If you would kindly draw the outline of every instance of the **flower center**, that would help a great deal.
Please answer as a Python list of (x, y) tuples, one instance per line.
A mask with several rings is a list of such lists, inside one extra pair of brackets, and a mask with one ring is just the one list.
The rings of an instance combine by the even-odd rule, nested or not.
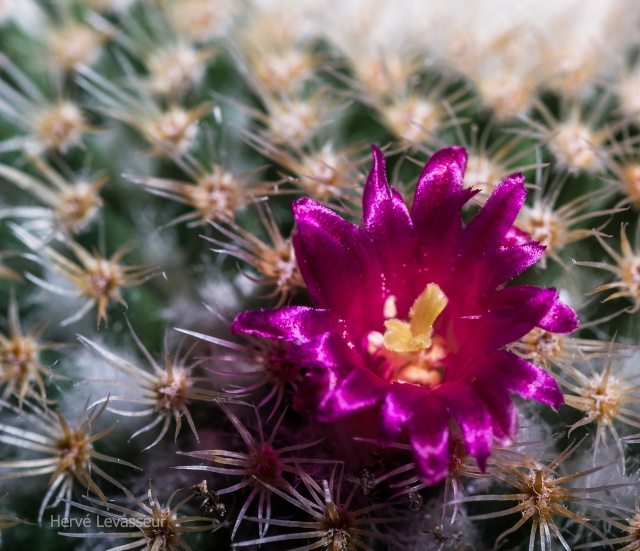
[(431, 336), (434, 322), (447, 305), (448, 299), (437, 284), (430, 283), (416, 300), (410, 310), (409, 315), (409, 323), (394, 318), (385, 321), (384, 345), (387, 350), (400, 353), (408, 353), (417, 352), (423, 349), (428, 349), (433, 345)]
[(386, 330), (384, 335), (377, 332), (370, 333), (368, 339), (369, 353), (383, 355), (387, 365), (384, 378), (394, 382), (408, 383), (423, 386), (435, 387), (442, 382), (441, 360), (447, 355), (446, 343), (442, 337), (432, 335), (434, 323), (449, 301), (440, 287), (434, 283), (429, 283), (410, 308), (408, 322), (396, 318), (395, 297), (389, 297), (384, 306), (384, 314), (388, 319), (384, 323)]

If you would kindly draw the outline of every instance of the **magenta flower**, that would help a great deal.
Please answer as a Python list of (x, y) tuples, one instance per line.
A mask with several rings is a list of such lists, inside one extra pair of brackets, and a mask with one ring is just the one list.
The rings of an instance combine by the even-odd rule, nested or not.
[(410, 213), (399, 193), (387, 184), (383, 153), (373, 147), (373, 167), (363, 193), (363, 228), (348, 222), (330, 210), (309, 199), (299, 199), (293, 205), (297, 229), (293, 241), (300, 270), (316, 308), (295, 306), (241, 313), (231, 326), (233, 331), (284, 341), (305, 374), (295, 396), (295, 408), (312, 411), (320, 421), (331, 422), (366, 408), (376, 408), (380, 441), (388, 444), (404, 432), (411, 442), (418, 471), (428, 484), (442, 480), (448, 473), (451, 417), (459, 426), (467, 450), (484, 469), (494, 439), (504, 445), (514, 433), (516, 417), (510, 394), (537, 400), (557, 408), (563, 404), (563, 395), (552, 377), (540, 368), (503, 349), (536, 327), (555, 333), (571, 332), (578, 326), (575, 312), (559, 300), (557, 290), (526, 286), (503, 287), (504, 283), (524, 271), (543, 255), (544, 247), (511, 230), (526, 196), (522, 174), (506, 177), (474, 219), (464, 227), (459, 209), (478, 192), (462, 187), (467, 157), (464, 148), (451, 147), (434, 153), (419, 178)]

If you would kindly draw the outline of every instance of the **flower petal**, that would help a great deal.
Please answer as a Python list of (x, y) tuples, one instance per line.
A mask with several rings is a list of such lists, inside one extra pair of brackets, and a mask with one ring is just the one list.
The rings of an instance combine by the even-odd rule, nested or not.
[(443, 404), (437, 397), (430, 393), (423, 400), (421, 404), (421, 414), (412, 417), (409, 429), (415, 464), (417, 474), (428, 484), (436, 484), (442, 481), (449, 473), (450, 448), (449, 443), (449, 422), (450, 416)]
[(380, 410), (379, 435), (381, 441), (386, 444), (393, 442), (401, 431), (409, 422), (416, 412), (425, 413), (424, 408), (424, 403), (428, 399), (429, 389), (408, 384), (392, 383), (386, 394), (384, 402)]
[(460, 346), (465, 356), (472, 357), (479, 353), (498, 349), (522, 337), (532, 329), (538, 326), (555, 307), (557, 303), (557, 292), (554, 288), (543, 289), (532, 286), (515, 286), (502, 289), (486, 295), (482, 303), (486, 313), (474, 319), (463, 319), (458, 321), (456, 330), (459, 338), (465, 340), (460, 342)]
[[(478, 191), (462, 188), (467, 159), (467, 151), (460, 147), (450, 147), (434, 153), (427, 163), (419, 178), (411, 211), (411, 215), (417, 235), (424, 249), (423, 255), (427, 258), (442, 251), (452, 253), (457, 246), (462, 233), (462, 220), (459, 209)], [(428, 263), (434, 262), (433, 257)]]
[(339, 321), (332, 312), (309, 307), (295, 306), (289, 306), (274, 310), (247, 311), (238, 315), (230, 327), (233, 334), (240, 333), (256, 335), (261, 337), (282, 340), (297, 343), (305, 342), (317, 335), (331, 331), (340, 331)]
[(495, 290), (498, 286), (510, 280), (518, 275), (537, 262), (544, 254), (546, 247), (537, 242), (529, 241), (529, 242), (510, 247), (502, 246), (488, 253), (482, 260), (478, 271), (480, 274), (478, 278), (480, 284), (478, 291), (483, 294), (486, 292)]
[(496, 386), (527, 399), (533, 399), (549, 405), (555, 409), (564, 404), (564, 397), (554, 378), (543, 369), (515, 355), (504, 350), (499, 350), (486, 355), (478, 361), (470, 371), (471, 375), (489, 386)]
[(455, 381), (438, 386), (433, 392), (446, 406), (451, 415), (461, 428), (467, 452), (475, 457), (481, 470), (485, 469), (487, 459), (490, 455), (493, 438), (493, 424), (491, 415), (484, 401), (471, 385), (461, 381)]
[(354, 368), (365, 368), (366, 365), (361, 355), (357, 353), (349, 343), (345, 341), (343, 333), (325, 333), (314, 337), (307, 342), (300, 346), (296, 354), (297, 360), (307, 368), (317, 368), (322, 369), (329, 368), (337, 370), (348, 370)]
[(300, 271), (315, 305), (331, 310), (348, 324), (354, 335), (360, 335), (368, 328), (379, 328), (383, 319), (383, 279), (382, 267), (373, 242), (363, 229), (344, 220), (334, 212), (309, 199), (304, 198), (295, 202), (293, 206), (297, 229), (293, 237), (294, 248)]
[(388, 386), (366, 368), (354, 368), (349, 370), (347, 376), (338, 382), (336, 390), (325, 397), (318, 409), (318, 420), (325, 422), (333, 421), (352, 413), (377, 405), (384, 399), (384, 395)]
[[(386, 285), (391, 295), (402, 297), (405, 293), (401, 293), (410, 283), (413, 275), (406, 268), (414, 257), (415, 253), (415, 240), (412, 223), (408, 210), (400, 193), (388, 185), (385, 170), (385, 161), (382, 151), (372, 145), (373, 159), (373, 165), (363, 192), (363, 226), (375, 244), (381, 258), (386, 278)], [(400, 303), (399, 308), (401, 312), (409, 308), (410, 304), (404, 305)]]
[(517, 215), (522, 207), (526, 196), (526, 191), (524, 185), (524, 176), (520, 174), (513, 174), (501, 182), (495, 189), (484, 206), (465, 228), (462, 240), (462, 249), (461, 254), (468, 259), (477, 259), (492, 250), (501, 245), (512, 228)]
[(482, 398), (490, 413), (493, 421), (493, 436), (502, 445), (510, 445), (517, 426), (517, 416), (516, 411), (509, 394), (506, 390), (496, 385), (477, 381), (473, 383), (473, 387)]
[(514, 246), (523, 244), (531, 241), (531, 235), (527, 232), (516, 227), (517, 226), (513, 226), (507, 233), (502, 243), (503, 246)]
[(571, 333), (578, 327), (579, 321), (576, 312), (566, 304), (560, 301), (558, 296), (556, 296), (556, 301), (545, 317), (538, 323), (538, 327), (554, 333)]
[(300, 346), (295, 353), (295, 358), (305, 370), (294, 399), (294, 408), (299, 411), (314, 411), (321, 421), (331, 421), (381, 401), (387, 385), (371, 372), (366, 366), (362, 357), (344, 341), (341, 334), (326, 333)]

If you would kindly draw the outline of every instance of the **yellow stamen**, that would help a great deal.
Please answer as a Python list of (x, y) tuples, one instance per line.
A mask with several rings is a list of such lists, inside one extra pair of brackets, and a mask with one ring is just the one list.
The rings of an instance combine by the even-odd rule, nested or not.
[(440, 287), (434, 283), (430, 283), (415, 301), (409, 312), (409, 323), (394, 318), (384, 322), (387, 330), (384, 335), (384, 346), (390, 351), (402, 353), (408, 353), (430, 348), (432, 343), (431, 336), (434, 322), (447, 305), (448, 299)]

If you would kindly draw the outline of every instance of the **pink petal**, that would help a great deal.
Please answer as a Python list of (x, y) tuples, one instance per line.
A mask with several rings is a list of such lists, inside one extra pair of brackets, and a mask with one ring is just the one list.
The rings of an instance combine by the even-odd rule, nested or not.
[(450, 416), (443, 404), (435, 395), (429, 393), (423, 401), (418, 415), (413, 416), (409, 429), (415, 464), (417, 474), (428, 484), (436, 484), (442, 481), (449, 473), (450, 452), (449, 437), (449, 424)]
[(481, 264), (478, 268), (480, 275), (479, 279), (481, 284), (478, 289), (481, 294), (491, 291), (525, 271), (529, 267), (534, 265), (544, 254), (546, 248), (538, 243), (532, 241), (515, 246), (509, 247), (502, 246), (490, 252), (482, 259)]
[(515, 246), (523, 244), (531, 241), (531, 236), (529, 233), (522, 230), (514, 226), (506, 233), (502, 246)]
[(402, 430), (417, 412), (418, 415), (425, 415), (424, 404), (428, 398), (429, 390), (425, 388), (415, 386), (410, 384), (392, 383), (387, 391), (384, 402), (380, 410), (379, 436), (382, 442), (386, 443), (390, 443), (394, 441)]
[(356, 352), (345, 337), (344, 333), (333, 333), (329, 332), (316, 336), (300, 347), (300, 359), (305, 363), (305, 367), (330, 368), (344, 370), (354, 368), (367, 368), (362, 356)]
[(425, 259), (430, 263), (438, 260), (429, 256), (445, 256), (452, 253), (457, 246), (462, 235), (462, 220), (459, 209), (477, 192), (462, 187), (467, 159), (466, 149), (459, 147), (449, 147), (433, 154), (424, 168), (418, 181), (411, 212), (416, 233), (423, 247)]
[(352, 368), (342, 372), (334, 371), (332, 375), (336, 377), (335, 384), (331, 384), (331, 390), (327, 392), (317, 409), (317, 419), (323, 422), (330, 422), (378, 404), (384, 399), (384, 395), (388, 385), (382, 381), (365, 368)]
[(577, 329), (579, 322), (576, 312), (567, 305), (560, 301), (556, 294), (556, 300), (553, 306), (545, 316), (538, 324), (538, 327), (554, 333), (570, 333)]
[(345, 320), (354, 335), (361, 335), (364, 331), (379, 327), (383, 320), (382, 314), (384, 298), (383, 293), (384, 280), (381, 263), (373, 242), (363, 229), (346, 221), (330, 210), (309, 199), (304, 198), (295, 202), (293, 206), (297, 227), (293, 240), (296, 256), (300, 270), (315, 305), (332, 311), (340, 318)]
[(486, 313), (476, 319), (462, 320), (458, 322), (458, 334), (465, 340), (459, 343), (466, 356), (474, 356), (480, 353), (498, 349), (520, 338), (537, 326), (554, 307), (557, 302), (557, 292), (553, 289), (543, 289), (532, 286), (515, 286), (498, 290), (486, 296), (482, 302)]
[(288, 341), (298, 343), (306, 342), (316, 335), (330, 331), (340, 331), (341, 325), (333, 313), (329, 311), (300, 306), (289, 306), (274, 310), (247, 311), (238, 315), (230, 327), (233, 334), (242, 333), (256, 335), (261, 337)]
[(487, 459), (490, 455), (493, 438), (493, 424), (491, 415), (482, 397), (476, 392), (472, 386), (460, 380), (438, 386), (433, 392), (446, 406), (451, 415), (461, 428), (467, 452), (475, 457), (481, 470), (485, 468)]
[(469, 224), (465, 227), (462, 242), (462, 255), (468, 258), (477, 259), (501, 245), (512, 228), (517, 215), (522, 207), (526, 196), (526, 191), (524, 185), (524, 176), (520, 174), (513, 174), (502, 181), (495, 189), (485, 205)]
[(381, 258), (386, 278), (386, 286), (390, 294), (399, 299), (407, 297), (406, 304), (397, 304), (399, 312), (409, 311), (412, 299), (405, 291), (412, 281), (414, 275), (405, 267), (415, 263), (416, 248), (412, 222), (402, 196), (394, 189), (389, 187), (385, 171), (385, 161), (382, 151), (372, 145), (373, 157), (373, 166), (368, 178), (363, 195), (363, 223), (365, 229), (375, 244)]
[(469, 374), (481, 381), (486, 385), (498, 387), (527, 399), (533, 399), (549, 405), (555, 409), (564, 404), (564, 397), (554, 378), (543, 369), (515, 355), (504, 350), (499, 350), (486, 355), (475, 363)]
[(517, 416), (516, 411), (508, 392), (499, 386), (481, 381), (475, 381), (473, 386), (477, 393), (481, 396), (491, 415), (493, 422), (493, 434), (495, 439), (499, 441), (502, 445), (507, 445), (511, 443), (511, 438), (514, 434), (517, 427)]
[[(382, 400), (382, 390), (387, 386), (380, 379), (368, 370), (362, 357), (344, 341), (341, 334), (327, 333), (317, 337), (302, 345), (294, 352), (294, 356), (304, 369), (303, 377), (294, 398), (294, 408), (299, 411), (314, 411), (321, 420), (331, 420), (362, 408), (362, 400), (370, 396), (371, 391)], [(352, 390), (350, 386), (353, 382), (353, 378), (357, 378), (357, 388)]]

